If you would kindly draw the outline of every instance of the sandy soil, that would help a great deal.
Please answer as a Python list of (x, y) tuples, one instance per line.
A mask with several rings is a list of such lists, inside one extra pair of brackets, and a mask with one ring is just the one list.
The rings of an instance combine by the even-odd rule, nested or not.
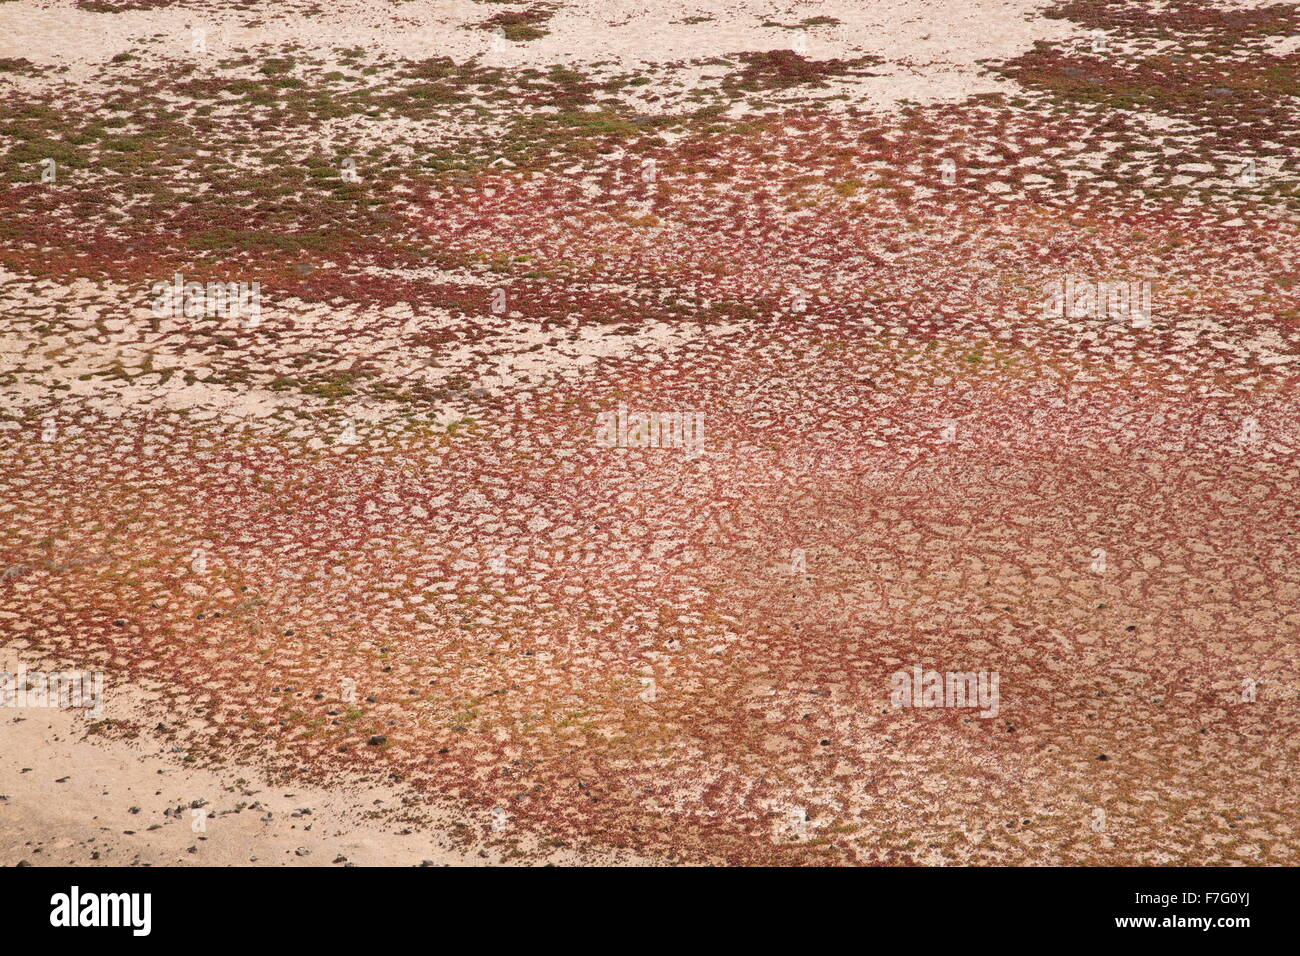
[(338, 781), (330, 786), (268, 781), (265, 768), (246, 766), (215, 771), (186, 764), (184, 748), (154, 745), (147, 733), (131, 740), (112, 739), (93, 729), (102, 719), (146, 729), (148, 720), (167, 715), (151, 707), (139, 690), (120, 686), (109, 691), (102, 715), (95, 717), (78, 708), (0, 708), (4, 746), (0, 756), (0, 866), (414, 866), (545, 865), (654, 865), (651, 859), (627, 854), (580, 854), (564, 848), (540, 847), (525, 834), (521, 847), (508, 818), (423, 804), (414, 812), (399, 786), (370, 780)]
[[(1267, 865), (1296, 863), (1300, 661), (1300, 374), (1295, 7), (1254, 3), (881, 0), (877, 2), (225, 2), (14, 0), (0, 3), (0, 585), (0, 649), (37, 667), (95, 669), (109, 685), (103, 719), (45, 709), (0, 712), (0, 863), (411, 865), (432, 863), (1163, 864)], [(997, 713), (899, 702), (891, 687), (913, 669), (1000, 676)], [(701, 451), (623, 426), (644, 417), (703, 422)], [(204, 298), (227, 283), (259, 288), (257, 322)], [(155, 286), (178, 274), (199, 285), (190, 309), (157, 306)]]
[[(491, 8), (469, 1), (416, 0), (399, 5), (353, 0), (333, 4), (322, 16), (316, 3), (279, 3), (272, 12), (231, 10), (200, 4), (125, 11), (108, 16), (83, 8), (74, 0), (45, 0), (0, 5), (0, 57), (22, 57), (61, 70), (69, 80), (89, 80), (115, 56), (145, 48), (151, 56), (183, 62), (193, 60), (194, 29), (204, 30), (205, 57), (221, 58), (253, 45), (273, 48), (287, 44), (320, 55), (342, 47), (363, 47), (377, 53), (414, 59), (442, 54), (460, 61), (477, 55), (513, 69), (564, 63), (624, 68), (682, 64), (742, 50), (766, 50), (793, 42), (789, 28), (812, 16), (838, 21), (805, 27), (801, 47), (810, 58), (824, 59), (873, 54), (885, 57), (893, 67), (852, 97), (878, 107), (906, 99), (919, 102), (957, 98), (1001, 88), (998, 80), (979, 69), (980, 59), (1013, 57), (1040, 39), (1060, 39), (1070, 32), (1067, 22), (1042, 19), (1043, 0), (987, 0), (983, 2), (940, 2), (936, 0), (875, 0), (869, 3), (714, 0), (681, 4), (586, 0), (560, 5), (547, 24), (548, 35), (528, 43), (510, 43), (494, 51), (491, 32), (464, 29), (490, 16)], [(707, 70), (673, 69), (666, 85), (695, 86)]]

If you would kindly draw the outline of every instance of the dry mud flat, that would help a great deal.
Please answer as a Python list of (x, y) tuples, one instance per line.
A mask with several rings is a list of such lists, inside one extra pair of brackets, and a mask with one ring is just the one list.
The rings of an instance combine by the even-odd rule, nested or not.
[(357, 863), (1296, 863), (1297, 629), (1300, 625), (1295, 5), (1162, 2), (793, 4), (211, 4), (0, 2), (0, 80), (13, 107), (0, 117), (0, 641), (16, 666), (104, 675), (104, 712), (0, 711), (0, 857), (4, 862)]
[[(519, 860), (565, 865), (649, 863), (626, 853), (594, 853), (532, 843), (526, 856), (481, 848), (470, 819), (459, 809), (422, 802), (414, 811), (410, 799), (386, 781), (337, 781), (331, 788), (298, 780), (291, 786), (271, 786), (260, 771), (248, 768), (248, 778), (225, 768), (221, 773), (184, 764), (184, 749), (109, 738), (95, 732), (86, 735), (85, 716), (68, 709), (28, 709), (4, 714), (5, 749), (0, 755), (0, 775), (5, 787), (0, 804), (0, 857), (7, 865), (140, 866), (452, 866), (511, 865)], [(106, 711), (140, 713), (148, 702), (117, 695)]]

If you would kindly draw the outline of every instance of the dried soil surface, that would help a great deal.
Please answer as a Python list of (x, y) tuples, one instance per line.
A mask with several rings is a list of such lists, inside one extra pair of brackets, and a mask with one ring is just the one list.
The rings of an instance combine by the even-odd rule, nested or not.
[[(29, 709), (0, 715), (0, 862), (281, 863), (631, 863), (1296, 865), (1300, 612), (1300, 292), (1297, 288), (1297, 7), (1293, 4), (1121, 0), (811, 3), (9, 0), (0, 19), (0, 649), (31, 668), (102, 671), (108, 700), (100, 718)], [(998, 709), (899, 706), (892, 676), (915, 668), (999, 675)], [(258, 309), (169, 309), (165, 290), (181, 282), (257, 284)], [(638, 414), (699, 426), (697, 448), (639, 439)], [(215, 806), (200, 842), (175, 807)], [(123, 817), (135, 803), (157, 831)]]

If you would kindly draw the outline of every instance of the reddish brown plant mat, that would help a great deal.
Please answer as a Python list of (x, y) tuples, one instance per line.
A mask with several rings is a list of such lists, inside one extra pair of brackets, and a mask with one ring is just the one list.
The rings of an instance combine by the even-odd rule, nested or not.
[[(927, 4), (878, 24), (855, 3), (703, 5), (698, 17), (668, 3), (356, 3), (350, 14), (312, 3), (17, 2), (0, 5), (0, 28), (44, 10), (36, 41), (0, 47), (0, 645), (33, 668), (102, 671), (109, 695), (148, 685), (154, 703), (91, 729), (183, 750), (191, 764), (292, 780), (398, 785), (405, 805), (385, 822), (420, 834), (422, 806), (454, 806), (462, 839), (525, 862), (561, 846), (664, 862), (872, 864), (1297, 864), (1300, 608), (1300, 325), (1295, 4), (1163, 2), (963, 3), (964, 35)], [(925, 706), (897, 689), (916, 669), (996, 679), (991, 706)], [(83, 47), (56, 38), (74, 27), (99, 38)]]

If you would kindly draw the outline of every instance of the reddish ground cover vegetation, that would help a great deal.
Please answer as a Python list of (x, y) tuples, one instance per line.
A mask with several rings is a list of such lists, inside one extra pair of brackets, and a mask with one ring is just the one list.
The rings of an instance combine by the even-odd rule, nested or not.
[[(1240, 11), (1185, 4), (1073, 2), (1051, 11), (1079, 29), (991, 68), (1011, 91), (881, 112), (799, 98), (869, 77), (880, 56), (808, 58), (788, 50), (738, 53), (707, 97), (649, 116), (620, 101), (635, 77), (561, 68), (516, 72), (434, 58), (339, 72), (301, 52), (269, 70), (186, 77), (144, 67), (107, 80), (97, 102), (33, 82), (0, 127), (5, 380), (2, 565), (29, 568), (2, 584), (7, 642), (29, 654), (104, 670), (114, 681), (156, 681), (192, 760), (263, 764), (291, 774), (384, 777), (464, 805), (475, 836), (509, 848), (517, 836), (489, 829), (492, 807), (545, 840), (612, 846), (671, 861), (866, 863), (1295, 863), (1298, 482), (1295, 55), (1269, 45), (1295, 31), (1293, 5)], [(177, 272), (194, 281), (259, 281), (264, 299), (258, 325), (151, 313), (149, 285)], [(890, 676), (914, 667), (1000, 674), (999, 713), (896, 706)], [(599, 416), (620, 409), (704, 414), (703, 449), (609, 447), (597, 440)], [(1149, 287), (1151, 314), (1051, 311), (1045, 290), (1068, 278)], [(112, 120), (129, 96), (159, 107), (123, 131)], [(46, 155), (67, 171), (55, 189), (32, 178)], [(734, 103), (771, 94), (767, 109), (733, 116)], [(408, 151), (429, 122), (453, 131)], [(359, 182), (342, 173), (342, 155), (358, 157)]]

